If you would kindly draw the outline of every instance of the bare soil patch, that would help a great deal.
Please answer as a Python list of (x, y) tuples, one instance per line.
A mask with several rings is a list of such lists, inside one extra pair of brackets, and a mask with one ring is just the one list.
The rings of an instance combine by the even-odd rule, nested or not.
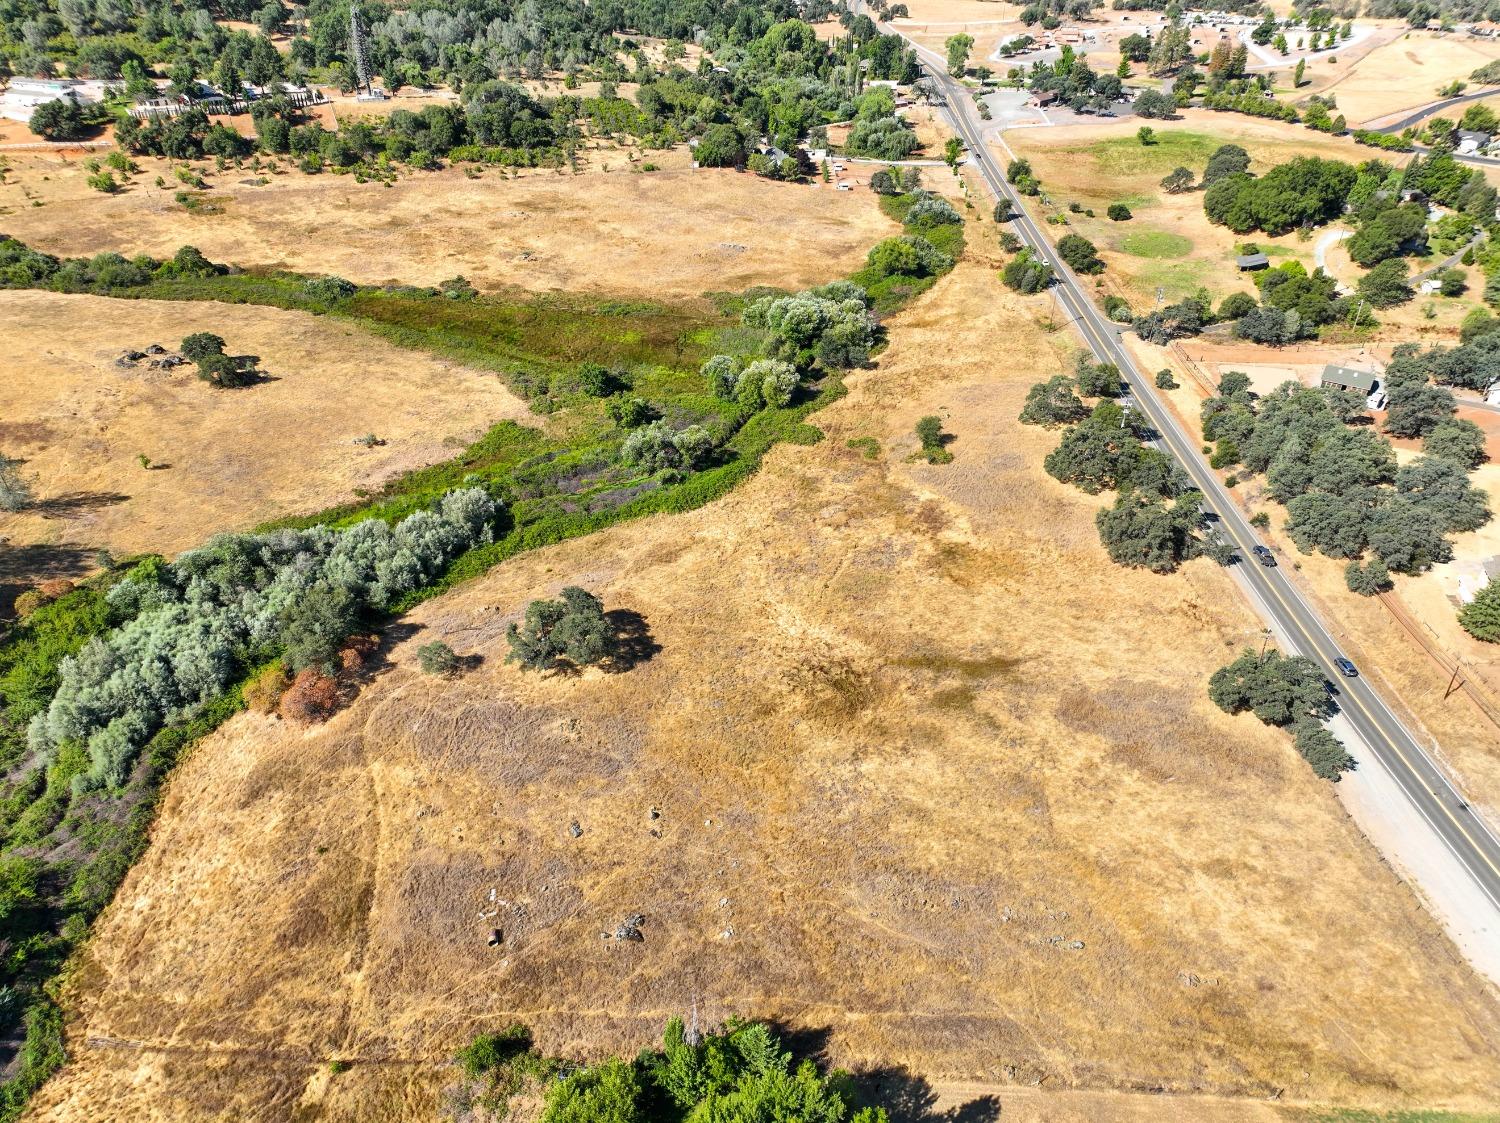
[[(512, 178), (494, 168), (471, 180), (458, 168), (408, 175), (391, 186), (356, 183), (351, 176), (283, 174), (258, 187), (248, 169), (209, 175), (209, 196), (221, 213), (191, 213), (151, 185), (157, 174), (172, 175), (156, 161), (144, 161), (135, 187), (109, 198), (88, 189), (80, 162), (33, 154), (12, 156), (12, 173), (0, 188), (0, 219), (7, 233), (51, 253), (75, 255), (114, 250), (168, 256), (183, 244), (193, 244), (215, 261), (342, 275), (357, 282), (433, 284), (461, 273), (478, 286), (682, 296), (768, 284), (796, 289), (857, 271), (870, 245), (897, 229), (867, 199), (821, 186), (781, 184), (746, 173), (689, 169), (685, 151), (638, 156), (612, 148), (599, 151), (588, 174), (533, 169)], [(645, 162), (660, 164), (660, 172), (640, 172)]]
[[(127, 300), (31, 291), (0, 291), (0, 319), (6, 324), (6, 377), (0, 379), (0, 452), (25, 460), (23, 472), (34, 479), (40, 505), (18, 515), (0, 514), (0, 534), (11, 546), (86, 551), (106, 548), (120, 556), (142, 551), (178, 552), (222, 530), (246, 527), (273, 517), (314, 510), (353, 498), (355, 488), (375, 488), (388, 478), (449, 457), (501, 419), (529, 416), (528, 408), (494, 375), (399, 349), (353, 326), (300, 313), (257, 307)], [(115, 364), (122, 351), (156, 343), (171, 349), (195, 330), (221, 334), (231, 354), (256, 354), (271, 380), (238, 390), (218, 390), (197, 378), (191, 365), (168, 371)], [(40, 575), (18, 564), (0, 580), (21, 585)], [(352, 442), (372, 432), (386, 444), (368, 449)], [(137, 455), (146, 454), (158, 467), (142, 469)]]
[[(1200, 560), (1170, 579), (1111, 567), (1092, 527), (1097, 501), (1047, 479), (1039, 465), (1057, 437), (1014, 421), (1029, 383), (1068, 365), (1071, 342), (1036, 329), (1039, 306), (1002, 292), (987, 261), (970, 260), (894, 323), (892, 348), (816, 421), (828, 431), (818, 446), (776, 448), (756, 478), (708, 509), (636, 523), (520, 557), (414, 613), (390, 633), (389, 665), (349, 710), (312, 732), (244, 714), (200, 746), (170, 782), (153, 842), (100, 922), (72, 991), (77, 1059), (37, 1099), (38, 1119), (283, 1117), (430, 1118), (452, 1049), (478, 1030), (526, 1019), (547, 1049), (577, 1055), (635, 1051), (675, 1012), (773, 1018), (821, 1043), (835, 1063), (1002, 1085), (1213, 1092), (1362, 1103), (1482, 1105), (1500, 1096), (1500, 1010), (1278, 732), (1221, 714), (1206, 700), (1205, 676), (1257, 633), (1224, 573)], [(644, 617), (660, 652), (628, 673), (537, 678), (505, 664), (504, 629), (531, 598), (577, 583)], [(483, 663), (460, 680), (435, 680), (415, 670), (415, 648), (438, 637)], [(912, 464), (915, 419), (935, 412), (955, 436), (951, 466)], [(633, 912), (646, 914), (643, 944), (599, 938)], [(1040, 1118), (1135, 1118), (1078, 1104)], [(867, 436), (880, 443), (874, 461), (846, 443)], [(1179, 1118), (1260, 1118), (1199, 1109)], [(329, 1080), (331, 1056), (354, 1067)]]

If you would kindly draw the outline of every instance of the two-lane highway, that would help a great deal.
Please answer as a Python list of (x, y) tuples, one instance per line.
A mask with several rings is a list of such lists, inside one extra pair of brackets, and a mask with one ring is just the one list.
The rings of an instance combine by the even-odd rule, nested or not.
[(948, 115), (996, 199), (1008, 203), (1015, 232), (1056, 274), (1055, 294), (1086, 344), (1099, 360), (1115, 364), (1128, 384), (1139, 409), (1160, 436), (1159, 445), (1182, 465), (1212, 511), (1219, 515), (1218, 528), (1242, 555), (1238, 570), (1259, 610), (1296, 649), (1316, 662), (1336, 687), (1343, 714), (1437, 835), (1461, 863), (1496, 908), (1500, 908), (1500, 844), (1449, 779), (1364, 678), (1345, 678), (1334, 665), (1342, 653), (1329, 627), (1307, 603), (1283, 570), (1253, 564), (1252, 547), (1261, 544), (1250, 524), (1198, 451), (1200, 443), (1187, 433), (1156, 394), (1154, 385), (1137, 366), (1119, 338), (1120, 328), (1103, 316), (1015, 195), (984, 144), (968, 90), (948, 75), (942, 57), (912, 42), (926, 70), (947, 102)]

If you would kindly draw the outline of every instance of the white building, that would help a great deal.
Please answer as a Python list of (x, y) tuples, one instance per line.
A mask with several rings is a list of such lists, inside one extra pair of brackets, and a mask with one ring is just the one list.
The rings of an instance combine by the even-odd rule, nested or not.
[(94, 104), (103, 100), (105, 89), (104, 82), (64, 79), (13, 78), (0, 96), (0, 117), (28, 123), (37, 105), (56, 100), (66, 100), (78, 105)]

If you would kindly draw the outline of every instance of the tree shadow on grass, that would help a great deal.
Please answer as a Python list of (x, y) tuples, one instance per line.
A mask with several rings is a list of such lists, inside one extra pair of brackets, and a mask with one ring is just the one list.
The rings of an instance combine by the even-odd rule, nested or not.
[(73, 492), (41, 500), (35, 503), (32, 508), (43, 517), (64, 519), (76, 517), (86, 512), (116, 505), (128, 501), (131, 496), (116, 492)]
[(982, 1095), (963, 1104), (940, 1110), (937, 1106), (938, 1095), (926, 1079), (901, 1066), (874, 1070), (855, 1077), (855, 1084), (860, 1103), (885, 1108), (891, 1123), (994, 1123), (1000, 1119), (1002, 1109), (998, 1095)]
[(72, 545), (35, 545), (16, 547), (0, 544), (0, 618), (12, 616), (15, 598), (42, 581), (55, 578), (75, 578), (85, 575), (94, 568), (95, 548)]
[(640, 613), (627, 609), (616, 609), (605, 613), (605, 618), (613, 630), (614, 635), (612, 652), (602, 665), (608, 673), (624, 673), (649, 660), (662, 649), (651, 636), (647, 621)]

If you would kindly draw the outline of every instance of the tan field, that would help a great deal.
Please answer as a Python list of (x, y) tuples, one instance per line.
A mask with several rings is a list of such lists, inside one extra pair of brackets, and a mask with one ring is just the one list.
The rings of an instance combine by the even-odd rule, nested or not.
[[(1070, 362), (1071, 341), (1036, 328), (1045, 306), (1005, 294), (989, 261), (971, 259), (897, 320), (879, 368), (850, 377), (851, 395), (815, 418), (828, 437), (815, 447), (778, 447), (757, 476), (720, 502), (689, 515), (655, 518), (519, 557), (410, 615), (388, 638), (388, 665), (344, 714), (311, 731), (244, 714), (199, 747), (171, 778), (152, 844), (102, 918), (70, 990), (74, 1062), (38, 1095), (34, 1119), (432, 1118), (452, 1050), (477, 1031), (525, 1019), (545, 1049), (578, 1057), (639, 1048), (675, 1013), (769, 1017), (823, 1039), (834, 1063), (882, 1071), (884, 1092), (927, 1103), (926, 1079), (951, 1103), (985, 1091), (1016, 1119), (1267, 1119), (1280, 1113), (1264, 1101), (1480, 1107), (1500, 1100), (1500, 1009), (1279, 733), (1220, 713), (1205, 698), (1206, 676), (1258, 633), (1226, 574), (1203, 560), (1168, 578), (1111, 566), (1092, 519), (1101, 502), (1049, 480), (1039, 466), (1057, 436), (1015, 422), (1027, 386)], [(644, 659), (625, 672), (542, 677), (505, 665), (504, 629), (531, 598), (577, 583), (645, 621)], [(433, 680), (415, 670), (415, 647), (439, 637), (483, 663), (458, 681)], [(952, 465), (913, 464), (913, 422), (935, 412), (954, 436)], [(1089, 1096), (1069, 1088), (1246, 1096), (1236, 1101)], [(600, 940), (625, 914), (644, 913), (644, 944)], [(876, 438), (873, 460), (846, 443)]]
[[(869, 246), (898, 228), (859, 193), (773, 182), (747, 173), (689, 169), (686, 150), (649, 154), (633, 165), (625, 151), (611, 148), (594, 154), (595, 171), (579, 176), (538, 169), (510, 179), (494, 168), (471, 180), (458, 169), (407, 175), (390, 188), (345, 176), (286, 173), (264, 186), (246, 185), (250, 171), (208, 175), (220, 214), (190, 213), (150, 185), (161, 169), (158, 161), (144, 161), (134, 188), (109, 198), (87, 188), (82, 164), (31, 154), (11, 156), (12, 172), (0, 189), (0, 223), (5, 232), (48, 252), (71, 256), (110, 250), (168, 255), (190, 243), (216, 261), (341, 275), (361, 283), (434, 284), (460, 273), (484, 290), (515, 284), (530, 290), (592, 291), (678, 297), (764, 284), (797, 287), (820, 283), (859, 269)], [(661, 172), (633, 172), (642, 162), (656, 162)]]
[[(43, 576), (68, 575), (90, 568), (100, 547), (122, 556), (141, 551), (178, 552), (220, 531), (351, 500), (355, 487), (374, 488), (392, 476), (449, 457), (500, 419), (526, 417), (528, 409), (496, 376), (393, 347), (355, 327), (301, 313), (247, 306), (137, 301), (30, 291), (0, 291), (0, 321), (5, 323), (7, 377), (0, 378), (0, 453), (26, 460), (22, 470), (35, 484), (39, 506), (19, 515), (0, 515), (0, 538), (24, 549), (7, 557), (2, 579), (9, 594)], [(197, 378), (191, 365), (170, 372), (115, 365), (120, 352), (156, 343), (170, 349), (195, 330), (221, 334), (231, 354), (256, 354), (272, 381), (236, 390), (217, 389)], [(368, 449), (352, 442), (371, 432), (387, 443)], [(136, 459), (143, 453), (159, 466), (146, 471)]]
[[(1436, 99), (1438, 89), (1456, 79), (1466, 81), (1473, 70), (1500, 57), (1500, 43), (1433, 32), (1412, 31), (1370, 51), (1338, 79), (1315, 91), (1335, 95), (1339, 109), (1352, 125), (1379, 123), (1381, 118), (1427, 105)], [(1308, 70), (1319, 69), (1317, 62), (1311, 62)]]

